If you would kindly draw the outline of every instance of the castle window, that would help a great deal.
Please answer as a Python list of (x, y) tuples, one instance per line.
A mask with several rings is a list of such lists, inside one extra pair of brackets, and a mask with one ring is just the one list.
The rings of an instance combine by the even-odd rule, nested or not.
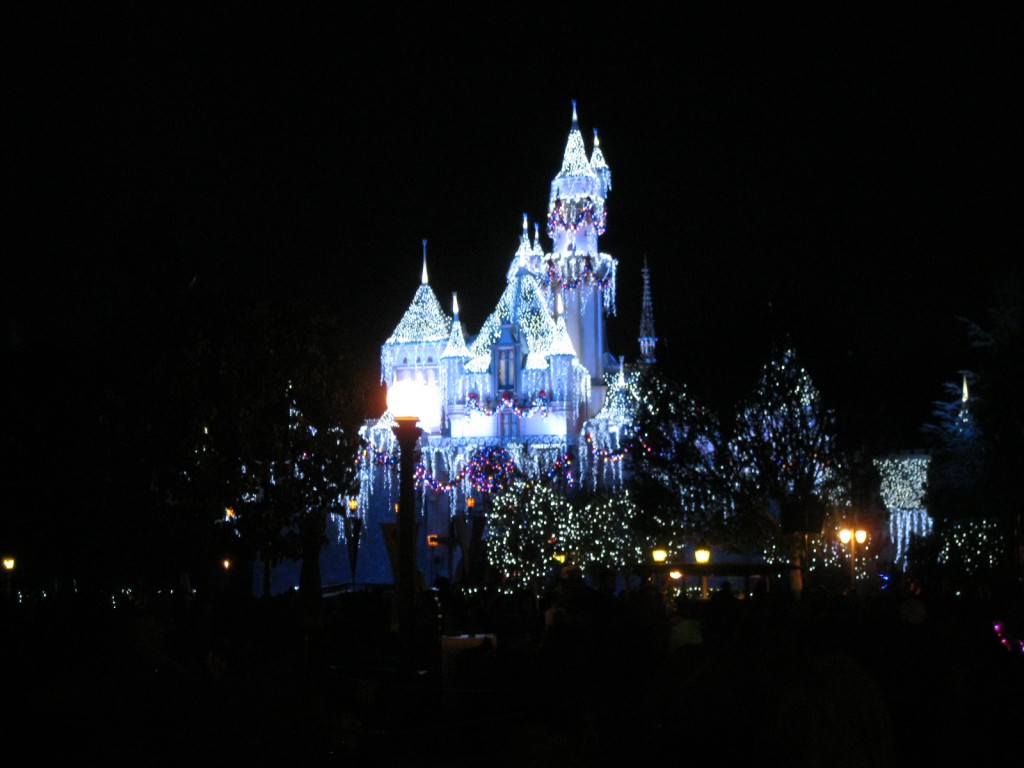
[(515, 413), (506, 411), (499, 413), (499, 433), (502, 440), (518, 439), (518, 419)]
[(514, 348), (503, 348), (498, 350), (497, 371), (498, 377), (497, 386), (499, 390), (507, 390), (515, 388), (515, 380), (516, 376), (514, 352)]

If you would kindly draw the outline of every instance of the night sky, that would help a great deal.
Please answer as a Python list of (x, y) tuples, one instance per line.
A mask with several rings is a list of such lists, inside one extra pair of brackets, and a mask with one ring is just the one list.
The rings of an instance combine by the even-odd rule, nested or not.
[(575, 5), (481, 7), (467, 13), (383, 4), (374, 13), (335, 8), (331, 15), (254, 11), (245, 5), (217, 10), (67, 5), (5, 12), (4, 53), (5, 306), (8, 356), (52, 355), (48, 365), (29, 366), (56, 397), (82, 366), (112, 357), (109, 329), (123, 307), (151, 295), (160, 303), (198, 283), (334, 308), (352, 323), (352, 353), (372, 364), (417, 288), (424, 237), (432, 285), (444, 306), (458, 290), (464, 323), (474, 333), (494, 306), (518, 242), (522, 215), (543, 223), (551, 178), (558, 172), (576, 98), (584, 136), (596, 127), (614, 178), (603, 250), (620, 259), (618, 315), (608, 323), (612, 353), (636, 358), (642, 260), (650, 264), (660, 363), (701, 400), (723, 411), (751, 389), (774, 344), (790, 342), (840, 420), (847, 442), (886, 451), (916, 447), (933, 402), (971, 361), (961, 316), (984, 322), (994, 288), (1009, 277), (1020, 240), (1020, 15), (1013, 4), (900, 4), (900, 10), (824, 10), (820, 3), (752, 10), (721, 3), (678, 3), (675, 16)]

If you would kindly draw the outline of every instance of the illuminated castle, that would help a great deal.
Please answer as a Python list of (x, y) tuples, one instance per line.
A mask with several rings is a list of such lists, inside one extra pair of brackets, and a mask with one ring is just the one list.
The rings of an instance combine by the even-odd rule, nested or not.
[[(598, 250), (607, 219), (605, 203), (612, 184), (596, 133), (589, 158), (573, 104), (572, 121), (561, 167), (551, 184), (546, 230), (551, 249), (544, 251), (539, 225), (534, 224), (532, 240), (526, 214), (501, 299), (475, 336), (465, 335), (455, 296), (448, 316), (429, 285), (425, 241), (422, 280), (407, 311), (381, 349), (382, 381), (389, 387), (407, 379), (423, 386), (420, 448), (421, 464), (417, 474), (418, 562), (428, 582), (443, 575), (457, 580), (473, 570), (473, 560), (480, 554), (488, 496), (513, 472), (534, 478), (557, 475), (567, 484), (578, 482), (577, 450), (584, 428), (594, 445), (617, 446), (619, 410), (615, 407), (616, 389), (625, 386), (623, 364), (607, 350), (605, 321), (615, 310), (617, 259)], [(360, 463), (359, 533), (356, 582), (389, 583), (393, 578), (388, 552), (388, 535), (395, 521), (397, 448), (390, 411), (361, 430), (367, 446)], [(653, 363), (655, 342), (646, 264), (641, 346), (643, 361)], [(339, 525), (339, 543), (346, 538)]]

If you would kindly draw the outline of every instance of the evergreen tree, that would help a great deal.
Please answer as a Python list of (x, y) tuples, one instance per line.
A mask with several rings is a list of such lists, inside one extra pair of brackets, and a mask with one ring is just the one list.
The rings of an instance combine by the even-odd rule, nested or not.
[(1017, 272), (1002, 280), (994, 298), (987, 324), (968, 323), (970, 342), (979, 355), (977, 385), (979, 396), (972, 404), (972, 414), (982, 435), (983, 465), (976, 508), (986, 516), (997, 521), (1004, 546), (1000, 559), (1005, 566), (1008, 578), (1016, 580), (1022, 576), (1021, 550), (1024, 515), (1021, 511), (1019, 484), (1024, 471), (1024, 399), (1020, 395), (1020, 383), (1024, 378), (1024, 286)]
[(958, 520), (984, 517), (982, 482), (987, 450), (983, 436), (974, 415), (977, 399), (970, 396), (970, 388), (977, 379), (972, 373), (962, 372), (962, 383), (947, 383), (945, 388), (950, 398), (934, 402), (933, 421), (922, 429), (932, 440), (931, 460), (928, 473), (926, 505), (931, 515), (941, 520)]
[(736, 514), (732, 520), (739, 537), (753, 544), (759, 538), (766, 545), (779, 534), (794, 555), (806, 563), (807, 537), (820, 534), (829, 505), (840, 503), (845, 495), (842, 460), (833, 434), (834, 416), (824, 403), (810, 376), (799, 364), (794, 349), (785, 349), (764, 366), (755, 391), (739, 405), (729, 445), (730, 457), (730, 475)]

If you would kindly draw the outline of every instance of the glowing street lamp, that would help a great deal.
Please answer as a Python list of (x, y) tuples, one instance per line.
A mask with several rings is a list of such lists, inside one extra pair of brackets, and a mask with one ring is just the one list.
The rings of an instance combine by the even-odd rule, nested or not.
[[(705, 547), (698, 547), (694, 553), (694, 557), (697, 564), (706, 565), (710, 560), (710, 550)], [(701, 572), (701, 593), (702, 599), (707, 599), (709, 592), (707, 571)]]
[(867, 532), (862, 529), (841, 529), (838, 534), (839, 539), (842, 544), (850, 546), (851, 580), (851, 589), (856, 590), (856, 545), (865, 543), (867, 536)]
[(2, 561), (3, 566), (6, 578), (6, 591), (7, 595), (11, 595), (11, 588), (12, 578), (16, 563), (15, 558), (11, 556), (5, 556)]
[(398, 553), (397, 596), (399, 643), (402, 664), (411, 665), (413, 651), (415, 608), (415, 583), (416, 561), (414, 474), (416, 459), (416, 447), (423, 430), (417, 425), (421, 414), (428, 408), (428, 387), (409, 380), (398, 380), (390, 386), (387, 396), (387, 406), (397, 422), (393, 429), (400, 447), (398, 521)]
[(358, 505), (358, 498), (353, 496), (349, 498), (347, 504), (349, 513), (344, 522), (344, 528), (349, 559), (352, 590), (355, 590), (356, 578), (356, 573), (359, 539), (364, 521), (357, 515)]
[(655, 563), (663, 563), (667, 561), (668, 553), (666, 549), (662, 548), (656, 548), (652, 550), (652, 558)]

